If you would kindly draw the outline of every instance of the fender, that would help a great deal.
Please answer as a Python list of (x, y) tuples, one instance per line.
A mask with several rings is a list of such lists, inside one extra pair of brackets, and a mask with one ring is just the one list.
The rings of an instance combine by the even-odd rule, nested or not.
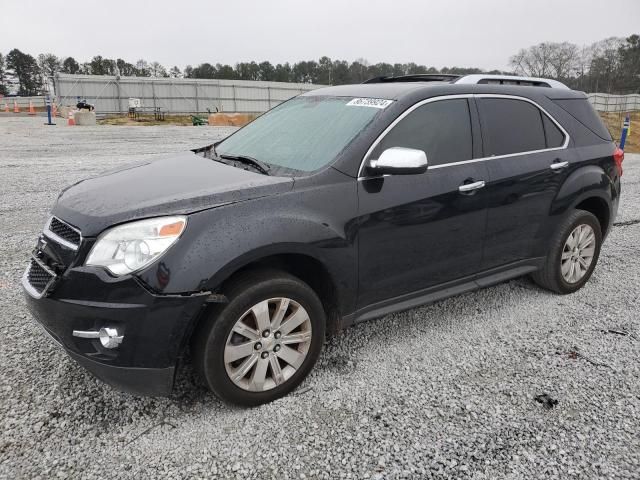
[[(354, 236), (349, 234), (357, 208), (357, 197), (355, 193), (355, 181), (351, 178), (349, 182), (336, 184), (324, 189), (307, 190), (229, 205), (215, 209), (198, 212), (189, 216), (187, 228), (181, 238), (160, 260), (138, 274), (141, 280), (155, 292), (162, 294), (184, 294), (203, 291), (215, 292), (222, 282), (235, 272), (247, 265), (273, 255), (286, 254), (299, 254), (312, 258), (322, 265), (331, 277), (338, 292), (342, 292), (340, 310), (347, 309), (354, 303), (357, 290), (357, 248)], [(334, 206), (319, 219), (318, 208), (312, 208), (319, 202)], [(324, 196), (342, 198), (341, 202), (329, 202)]]
[(597, 164), (591, 164), (577, 169), (571, 172), (560, 188), (550, 207), (549, 219), (541, 230), (539, 247), (535, 253), (538, 256), (545, 256), (548, 249), (549, 242), (555, 233), (561, 221), (567, 213), (589, 198), (598, 198), (604, 201), (609, 210), (609, 223), (613, 221), (615, 214), (614, 204), (618, 194), (612, 180), (601, 166)]
[(611, 210), (611, 204), (616, 196), (616, 190), (612, 180), (599, 165), (589, 165), (579, 168), (571, 173), (562, 185), (552, 204), (550, 214), (552, 216), (564, 214), (588, 198), (593, 197), (603, 198)]
[(278, 244), (266, 245), (247, 252), (232, 260), (222, 267), (209, 278), (207, 282), (207, 290), (214, 291), (226, 280), (236, 272), (249, 265), (274, 256), (283, 255), (300, 255), (317, 261), (327, 272), (338, 291), (338, 297), (341, 298), (340, 289), (345, 288), (356, 288), (351, 282), (345, 282), (343, 273), (331, 265), (322, 249), (304, 244), (300, 243), (280, 243)]

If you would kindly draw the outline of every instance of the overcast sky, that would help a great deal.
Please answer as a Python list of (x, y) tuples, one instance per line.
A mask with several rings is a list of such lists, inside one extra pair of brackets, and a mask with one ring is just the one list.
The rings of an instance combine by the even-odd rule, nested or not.
[(120, 57), (133, 63), (140, 58), (182, 68), (188, 64), (268, 60), (273, 63), (313, 59), (326, 55), (334, 59), (354, 60), (362, 57), (371, 62), (413, 62), (430, 66), (476, 66), (486, 69), (507, 68), (509, 57), (521, 48), (544, 41), (567, 41), (585, 45), (610, 36), (625, 36), (640, 32), (640, 0), (355, 0), (226, 0), (127, 0), (0, 0), (0, 52), (6, 54), (13, 47), (34, 55), (47, 52), (62, 56), (72, 56), (82, 63), (97, 54), (110, 58)]

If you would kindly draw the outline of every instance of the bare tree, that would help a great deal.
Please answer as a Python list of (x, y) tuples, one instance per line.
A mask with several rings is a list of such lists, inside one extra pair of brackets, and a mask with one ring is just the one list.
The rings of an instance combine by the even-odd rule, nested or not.
[(550, 76), (551, 70), (551, 62), (552, 48), (550, 43), (541, 43), (522, 50), (510, 58), (510, 64), (514, 69), (517, 74), (538, 77), (546, 77)]
[(590, 74), (593, 83), (592, 90), (597, 91), (612, 92), (613, 86), (620, 63), (620, 50), (624, 43), (623, 38), (611, 37), (595, 43), (591, 47), (594, 53), (590, 68)]
[(579, 82), (578, 84), (581, 90), (585, 90), (586, 86), (585, 81), (588, 81), (587, 76), (592, 62), (595, 55), (593, 45), (589, 46), (583, 45), (580, 49), (578, 53), (576, 65), (576, 73), (578, 77)]
[(549, 44), (551, 48), (551, 53), (549, 62), (552, 69), (554, 78), (561, 79), (567, 79), (573, 77), (578, 67), (580, 54), (580, 50), (577, 45), (567, 42), (555, 43)]
[(516, 73), (523, 75), (537, 77), (568, 78), (574, 74), (579, 62), (579, 55), (580, 51), (577, 45), (566, 42), (560, 43), (544, 42), (539, 44), (525, 49), (521, 49), (517, 54), (511, 57), (510, 62)]

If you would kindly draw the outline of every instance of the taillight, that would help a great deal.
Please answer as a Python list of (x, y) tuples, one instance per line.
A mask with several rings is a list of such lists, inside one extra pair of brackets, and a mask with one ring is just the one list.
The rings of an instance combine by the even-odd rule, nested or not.
[(622, 176), (623, 170), (622, 165), (624, 158), (624, 151), (617, 147), (613, 155), (614, 162), (615, 162), (619, 177), (620, 176)]

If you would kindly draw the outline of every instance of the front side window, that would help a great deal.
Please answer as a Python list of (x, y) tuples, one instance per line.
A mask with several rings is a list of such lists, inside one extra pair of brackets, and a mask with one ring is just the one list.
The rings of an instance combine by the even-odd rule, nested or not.
[(541, 111), (531, 103), (515, 99), (493, 98), (482, 98), (477, 101), (480, 109), (484, 135), (484, 147), (486, 156), (494, 156), (519, 153), (545, 149), (546, 143)]
[[(219, 155), (249, 156), (268, 164), (271, 174), (290, 174), (315, 171), (331, 163), (336, 157), (383, 109), (364, 105), (362, 101), (358, 102), (351, 97), (301, 96), (282, 104), (263, 115), (217, 145), (216, 150)], [(382, 100), (383, 104), (391, 102)]]
[(473, 154), (470, 113), (467, 99), (452, 99), (450, 100), (440, 100), (428, 103), (417, 108), (400, 121), (378, 144), (371, 153), (369, 159), (377, 159), (384, 150), (394, 147), (414, 148), (425, 152), (430, 166), (456, 162), (472, 159)]

